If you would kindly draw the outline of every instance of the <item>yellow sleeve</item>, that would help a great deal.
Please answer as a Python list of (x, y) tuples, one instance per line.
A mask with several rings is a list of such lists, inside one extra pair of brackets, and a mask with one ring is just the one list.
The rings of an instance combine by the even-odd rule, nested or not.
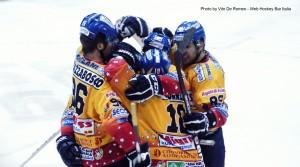
[(224, 103), (225, 97), (226, 99), (226, 94), (224, 84), (224, 74), (222, 69), (219, 69), (215, 67), (212, 61), (207, 61), (209, 62), (203, 63), (195, 64), (191, 66), (186, 70), (187, 76), (188, 81), (190, 82), (193, 95), (193, 101), (196, 107), (201, 111), (202, 111), (208, 107), (208, 108), (212, 105), (219, 103)]

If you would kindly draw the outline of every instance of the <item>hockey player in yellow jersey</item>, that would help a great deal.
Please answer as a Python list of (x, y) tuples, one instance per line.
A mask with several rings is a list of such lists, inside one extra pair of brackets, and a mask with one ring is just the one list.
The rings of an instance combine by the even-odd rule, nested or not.
[[(62, 159), (67, 166), (84, 166), (127, 167), (145, 167), (151, 164), (147, 144), (141, 144), (139, 152), (135, 148), (135, 134), (131, 124), (128, 121), (129, 112), (122, 106), (120, 99), (112, 89), (110, 85), (106, 80), (104, 74), (104, 69), (115, 48), (119, 48), (118, 35), (125, 37), (129, 34), (136, 33), (141, 36), (145, 36), (134, 28), (130, 28), (130, 30), (122, 34), (118, 34), (115, 28), (107, 17), (101, 14), (93, 13), (83, 18), (80, 27), (80, 41), (82, 45), (81, 51), (76, 55), (74, 63), (72, 80), (73, 84), (73, 90), (68, 104), (61, 121), (61, 135), (57, 140), (57, 149)], [(131, 21), (128, 26), (131, 24), (141, 24), (146, 23), (135, 17), (130, 17)], [(138, 28), (143, 26), (133, 26)], [(140, 158), (140, 163), (136, 160)]]
[[(202, 167), (204, 166), (202, 155), (199, 155), (194, 145), (193, 140), (191, 135), (187, 135), (184, 131), (182, 117), (185, 113), (184, 107), (177, 80), (177, 75), (175, 71), (175, 67), (171, 66), (166, 53), (170, 48), (170, 44), (168, 43), (169, 46), (164, 48), (165, 45), (159, 45), (159, 41), (155, 41), (158, 43), (153, 43), (153, 39), (167, 39), (158, 33), (152, 34), (144, 41), (147, 41), (150, 37), (152, 42), (155, 46), (162, 46), (159, 50), (155, 47), (144, 48), (143, 50), (145, 51), (139, 60), (139, 64), (134, 64), (130, 66), (123, 59), (118, 57), (111, 59), (105, 69), (105, 73), (112, 87), (117, 93), (128, 108), (130, 103), (128, 99), (140, 102), (137, 105), (137, 112), (139, 132), (139, 138), (140, 142), (148, 142), (150, 147), (150, 155), (152, 162), (152, 166), (170, 166), (174, 165), (179, 166)], [(151, 74), (139, 75), (135, 75), (136, 71), (133, 70), (131, 66), (139, 66), (140, 71), (149, 73)], [(128, 80), (131, 86), (132, 87), (128, 87)], [(126, 99), (124, 92), (125, 91), (127, 98)], [(138, 100), (142, 98), (142, 102)], [(142, 90), (140, 92), (136, 90)]]
[[(189, 134), (198, 134), (199, 138), (209, 141), (213, 141), (214, 145), (201, 145), (201, 147), (206, 167), (224, 167), (225, 155), (225, 148), (222, 130), (222, 127), (225, 123), (228, 117), (227, 106), (225, 102), (226, 94), (224, 80), (224, 72), (221, 66), (218, 62), (209, 52), (205, 50), (205, 33), (201, 24), (197, 21), (185, 21), (178, 26), (174, 35), (174, 42), (180, 41), (188, 30), (192, 28), (196, 29), (193, 35), (193, 38), (183, 55), (182, 59), (183, 69), (191, 87), (191, 92), (193, 100), (191, 105), (193, 110), (192, 114), (183, 116), (184, 124)], [(201, 125), (204, 120), (203, 115), (198, 113), (205, 113), (205, 115), (208, 119), (209, 123), (209, 127), (207, 132)]]

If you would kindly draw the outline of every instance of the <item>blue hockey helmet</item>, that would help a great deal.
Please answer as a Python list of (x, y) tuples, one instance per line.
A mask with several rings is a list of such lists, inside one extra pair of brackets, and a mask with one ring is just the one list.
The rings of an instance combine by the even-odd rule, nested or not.
[(160, 75), (167, 73), (170, 66), (170, 61), (167, 54), (163, 51), (158, 49), (152, 48), (145, 52), (144, 52), (140, 58), (140, 65), (142, 73), (152, 73)]
[(184, 35), (187, 31), (193, 27), (196, 29), (195, 33), (194, 33), (192, 42), (196, 45), (201, 41), (205, 43), (205, 38), (206, 38), (204, 29), (201, 24), (197, 21), (183, 21), (178, 27), (175, 32), (174, 39), (175, 42), (181, 41), (182, 40)]
[(117, 33), (113, 24), (112, 23), (105, 15), (96, 13), (92, 13), (92, 14), (87, 15), (82, 21), (80, 25), (80, 34), (85, 36), (89, 38), (90, 39), (95, 40), (98, 34), (101, 33), (105, 36), (105, 42), (112, 42), (116, 40), (117, 38)]
[(144, 46), (148, 48), (156, 48), (166, 52), (169, 53), (171, 48), (171, 42), (168, 36), (166, 36), (166, 35), (154, 32), (151, 32), (148, 37), (144, 40)]

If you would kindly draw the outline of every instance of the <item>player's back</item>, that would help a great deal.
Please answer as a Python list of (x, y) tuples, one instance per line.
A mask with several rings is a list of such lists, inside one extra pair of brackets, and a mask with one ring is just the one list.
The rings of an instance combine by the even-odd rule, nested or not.
[[(127, 119), (128, 113), (120, 104), (120, 100), (109, 84), (104, 78), (104, 65), (88, 60), (80, 54), (77, 54), (74, 61), (72, 81), (73, 83), (73, 90), (71, 98), (69, 100), (68, 109), (74, 109), (74, 120), (73, 127), (76, 143), (81, 146), (81, 154), (84, 165), (99, 165), (109, 164), (120, 160), (124, 158), (125, 154), (124, 150), (118, 147), (118, 143), (114, 141), (111, 135), (104, 128), (104, 122), (112, 118), (117, 118), (118, 122), (122, 121), (123, 117)], [(65, 124), (66, 119), (63, 119), (61, 124)]]

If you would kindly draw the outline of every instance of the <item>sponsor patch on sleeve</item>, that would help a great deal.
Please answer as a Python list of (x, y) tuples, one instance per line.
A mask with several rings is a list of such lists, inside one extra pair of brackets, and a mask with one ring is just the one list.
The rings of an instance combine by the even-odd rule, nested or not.
[(197, 75), (197, 81), (200, 82), (204, 81), (205, 80), (205, 76), (202, 68), (198, 63), (195, 68), (194, 69), (194, 70)]
[(112, 109), (112, 117), (117, 118), (121, 118), (128, 117), (129, 113), (123, 108), (116, 108)]

